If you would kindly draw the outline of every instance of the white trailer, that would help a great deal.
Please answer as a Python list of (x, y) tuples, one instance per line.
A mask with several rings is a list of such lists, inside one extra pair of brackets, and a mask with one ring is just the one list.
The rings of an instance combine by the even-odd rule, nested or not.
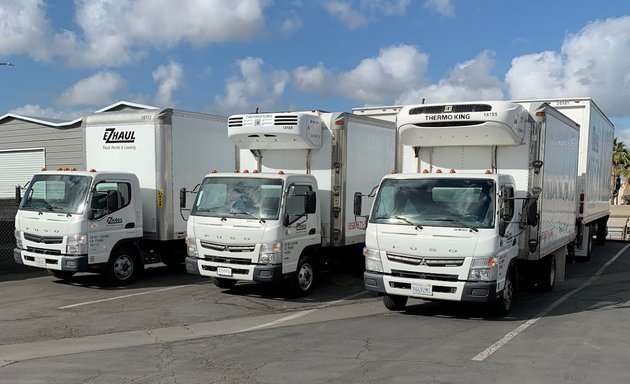
[(612, 179), (612, 157), (614, 133), (614, 126), (607, 117), (591, 98), (564, 98), (562, 99), (549, 99), (516, 101), (523, 104), (545, 102), (553, 107), (580, 125), (580, 137), (578, 171), (578, 192), (577, 235), (578, 239), (574, 251), (574, 255), (589, 260), (591, 257), (593, 237), (595, 237), (598, 244), (604, 244), (607, 234), (607, 222), (610, 215), (610, 200), (615, 188)]
[[(398, 148), (402, 158), (402, 173), (384, 176), (373, 204), (366, 235), (366, 270), (364, 280), (367, 289), (383, 295), (386, 307), (393, 310), (403, 309), (409, 297), (436, 300), (494, 302), (499, 313), (510, 311), (518, 273), (527, 271), (544, 290), (551, 290), (557, 278), (564, 277), (564, 265), (569, 246), (575, 239), (576, 192), (579, 132), (578, 125), (547, 104), (528, 105), (499, 101), (404, 106), (397, 117), (399, 140)], [(360, 212), (361, 198), (356, 197), (356, 213)]]
[(179, 189), (186, 187), (193, 187), (211, 167), (225, 167), (234, 165), (235, 147), (228, 139), (224, 129), (228, 118), (168, 109), (149, 110), (97, 113), (85, 117), (83, 122), (86, 141), (86, 171), (69, 170), (43, 171), (34, 176), (25, 192), (15, 219), (17, 247), (14, 252), (15, 262), (29, 266), (47, 269), (56, 277), (66, 279), (78, 272), (105, 272), (113, 282), (121, 284), (133, 281), (145, 264), (159, 262), (170, 264), (183, 263), (186, 253), (185, 239), (186, 224), (179, 205)]
[(368, 194), (377, 186), (381, 178), (394, 167), (395, 123), (344, 113), (308, 111), (298, 112), (234, 115), (229, 118), (228, 134), (239, 149), (237, 172), (208, 174), (204, 179), (195, 200), (188, 223), (188, 256), (186, 266), (189, 273), (212, 277), (217, 287), (230, 288), (238, 281), (275, 282), (290, 278), (296, 291), (304, 295), (312, 289), (316, 272), (333, 250), (355, 244), (361, 246), (364, 241), (366, 223), (353, 215), (352, 202), (355, 193)]

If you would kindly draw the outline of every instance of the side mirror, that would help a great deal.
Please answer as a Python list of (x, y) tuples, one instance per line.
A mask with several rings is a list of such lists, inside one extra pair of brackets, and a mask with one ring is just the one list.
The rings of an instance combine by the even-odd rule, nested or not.
[(537, 205), (538, 199), (533, 199), (533, 201), (526, 203), (528, 204), (527, 209), (527, 224), (531, 226), (535, 226), (538, 224), (538, 220)]
[(181, 187), (179, 196), (180, 206), (180, 210), (185, 208), (186, 206), (186, 188), (182, 188)]
[(288, 227), (289, 225), (289, 214), (284, 214), (283, 217), (283, 226)]
[(354, 207), (354, 215), (357, 216), (361, 216), (362, 210), (362, 196), (361, 192), (355, 192), (354, 195), (354, 199), (353, 203)]
[(22, 200), (21, 193), (21, 188), (19, 185), (15, 187), (15, 200), (18, 205), (21, 203), (21, 198)]
[(306, 204), (305, 210), (306, 214), (314, 214), (316, 211), (316, 193), (313, 191), (308, 191), (306, 194), (306, 200), (305, 204)]

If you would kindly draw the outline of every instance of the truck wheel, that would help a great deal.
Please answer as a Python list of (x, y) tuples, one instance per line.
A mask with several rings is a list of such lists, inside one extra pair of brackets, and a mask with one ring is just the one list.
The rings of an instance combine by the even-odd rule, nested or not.
[(556, 263), (555, 256), (556, 255), (552, 254), (548, 256), (547, 255), (547, 259), (542, 261), (543, 264), (541, 276), (538, 283), (538, 287), (540, 291), (544, 292), (548, 292), (552, 291), (555, 285), (556, 277)]
[(293, 292), (297, 295), (301, 296), (305, 296), (310, 293), (314, 285), (315, 279), (315, 269), (313, 265), (312, 261), (310, 257), (303, 257), (298, 264), (298, 267), (295, 275), (292, 280)]
[(583, 261), (590, 261), (592, 256), (592, 245), (593, 241), (592, 232), (589, 231), (589, 235), (587, 239), (587, 248), (586, 255), (583, 259)]
[(125, 285), (134, 281), (137, 277), (142, 267), (139, 262), (139, 258), (136, 252), (129, 248), (120, 248), (113, 251), (108, 264), (106, 273), (108, 280), (112, 283), (119, 285)]
[(607, 232), (607, 219), (606, 217), (601, 219), (597, 221), (596, 239), (596, 243), (599, 245), (604, 245), (606, 240)]
[(405, 309), (408, 299), (406, 296), (390, 295), (387, 294), (383, 296), (383, 302), (385, 306), (388, 310), (395, 311), (400, 311)]
[(494, 304), (493, 313), (498, 316), (506, 316), (510, 312), (512, 307), (515, 294), (515, 284), (516, 280), (512, 269), (510, 269), (507, 274), (506, 277), (503, 291), (501, 295)]
[(216, 286), (223, 289), (229, 289), (233, 288), (236, 284), (238, 280), (222, 278), (216, 278), (216, 277), (212, 280), (214, 280), (215, 287)]
[(76, 272), (72, 271), (68, 271), (50, 270), (49, 268), (48, 272), (54, 276), (56, 278), (63, 280), (67, 280), (74, 276)]

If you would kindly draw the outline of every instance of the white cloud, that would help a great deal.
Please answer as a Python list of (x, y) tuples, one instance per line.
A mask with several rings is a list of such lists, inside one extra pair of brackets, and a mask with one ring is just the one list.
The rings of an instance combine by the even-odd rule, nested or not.
[(323, 6), (327, 13), (345, 24), (349, 29), (353, 30), (368, 25), (370, 21), (378, 19), (384, 16), (400, 16), (405, 14), (407, 8), (410, 4), (412, 0), (360, 0), (356, 1), (350, 0), (329, 0), (324, 3)]
[(289, 81), (290, 75), (287, 71), (279, 70), (274, 70), (265, 68), (264, 63), (260, 58), (255, 58), (250, 57), (237, 61), (238, 74), (231, 77), (226, 80), (226, 95), (216, 96), (213, 111), (221, 114), (228, 115), (236, 113), (248, 113), (253, 112), (257, 109), (269, 111), (275, 108)]
[(181, 64), (173, 60), (172, 60), (166, 65), (162, 65), (152, 72), (153, 80), (159, 83), (158, 91), (155, 97), (155, 104), (164, 107), (171, 107), (176, 105), (172, 98), (173, 92), (180, 88), (183, 82), (184, 72)]
[(59, 104), (71, 106), (80, 105), (93, 105), (100, 106), (110, 104), (115, 101), (115, 95), (119, 90), (125, 86), (125, 80), (119, 75), (112, 72), (102, 71), (79, 81), (69, 88), (63, 91), (59, 99)]
[(523, 56), (513, 59), (511, 68), (506, 75), (506, 83), (512, 99), (563, 97), (577, 97), (590, 96), (611, 116), (628, 116), (627, 107), (630, 103), (630, 58), (627, 54), (630, 49), (630, 16), (595, 21), (587, 25), (577, 34), (568, 36), (562, 45), (561, 52), (543, 52)]
[(325, 67), (323, 63), (319, 63), (316, 67), (309, 68), (304, 66), (296, 68), (293, 72), (293, 77), (296, 87), (300, 90), (305, 92), (322, 94), (326, 94), (334, 92), (335, 84), (337, 80), (332, 72)]
[(381, 49), (378, 56), (364, 59), (354, 68), (346, 72), (334, 72), (326, 67), (321, 63), (312, 68), (300, 67), (293, 71), (293, 75), (296, 87), (302, 91), (324, 94), (332, 93), (353, 99), (361, 103), (372, 104), (387, 103), (405, 92), (422, 86), (425, 82), (424, 76), (428, 62), (428, 56), (409, 45), (400, 45)]
[(342, 92), (356, 100), (370, 104), (379, 103), (396, 97), (406, 90), (415, 88), (420, 86), (425, 82), (424, 77), (428, 62), (428, 55), (420, 52), (416, 48), (406, 45), (402, 45), (381, 49), (378, 57), (365, 59), (354, 69), (341, 75), (339, 81)]
[(0, 54), (27, 54), (37, 60), (58, 56), (67, 60), (69, 64), (76, 66), (103, 66), (116, 67), (135, 61), (144, 56), (149, 49), (159, 49), (185, 42), (200, 46), (213, 43), (249, 39), (264, 27), (263, 9), (268, 5), (269, 0), (189, 0), (176, 2), (169, 0), (75, 0), (75, 18), (81, 29), (54, 31), (47, 22), (43, 0), (6, 0), (0, 8), (0, 37)]
[(342, 1), (327, 1), (324, 5), (324, 9), (332, 16), (345, 23), (348, 28), (352, 30), (362, 27), (368, 24), (367, 17), (362, 14), (350, 3)]
[(293, 33), (299, 29), (303, 26), (303, 21), (297, 14), (293, 13), (282, 23), (281, 29), (283, 33), (288, 35)]
[(454, 16), (455, 11), (454, 8), (453, 0), (425, 0), (424, 4), (424, 8), (426, 8), (435, 11), (440, 14), (444, 16), (450, 17)]
[(7, 55), (29, 54), (34, 58), (38, 60), (45, 60), (50, 56), (45, 41), (47, 36), (50, 32), (50, 27), (46, 20), (45, 13), (45, 5), (43, 0), (5, 0), (0, 7), (0, 54)]
[(420, 103), (424, 100), (428, 103), (433, 103), (449, 101), (494, 100), (500, 100), (504, 99), (501, 80), (491, 74), (491, 72), (494, 62), (491, 51), (484, 51), (475, 58), (459, 64), (449, 71), (447, 77), (433, 84), (406, 92), (399, 97), (396, 101), (397, 104), (407, 104)]

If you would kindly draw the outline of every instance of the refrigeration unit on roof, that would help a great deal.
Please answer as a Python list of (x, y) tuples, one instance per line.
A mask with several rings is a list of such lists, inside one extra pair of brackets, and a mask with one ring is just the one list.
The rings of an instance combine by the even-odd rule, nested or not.
[(324, 124), (320, 117), (313, 114), (299, 112), (297, 113), (271, 113), (236, 115), (230, 116), (228, 120), (228, 136), (240, 149), (316, 149), (322, 146), (322, 131)]

